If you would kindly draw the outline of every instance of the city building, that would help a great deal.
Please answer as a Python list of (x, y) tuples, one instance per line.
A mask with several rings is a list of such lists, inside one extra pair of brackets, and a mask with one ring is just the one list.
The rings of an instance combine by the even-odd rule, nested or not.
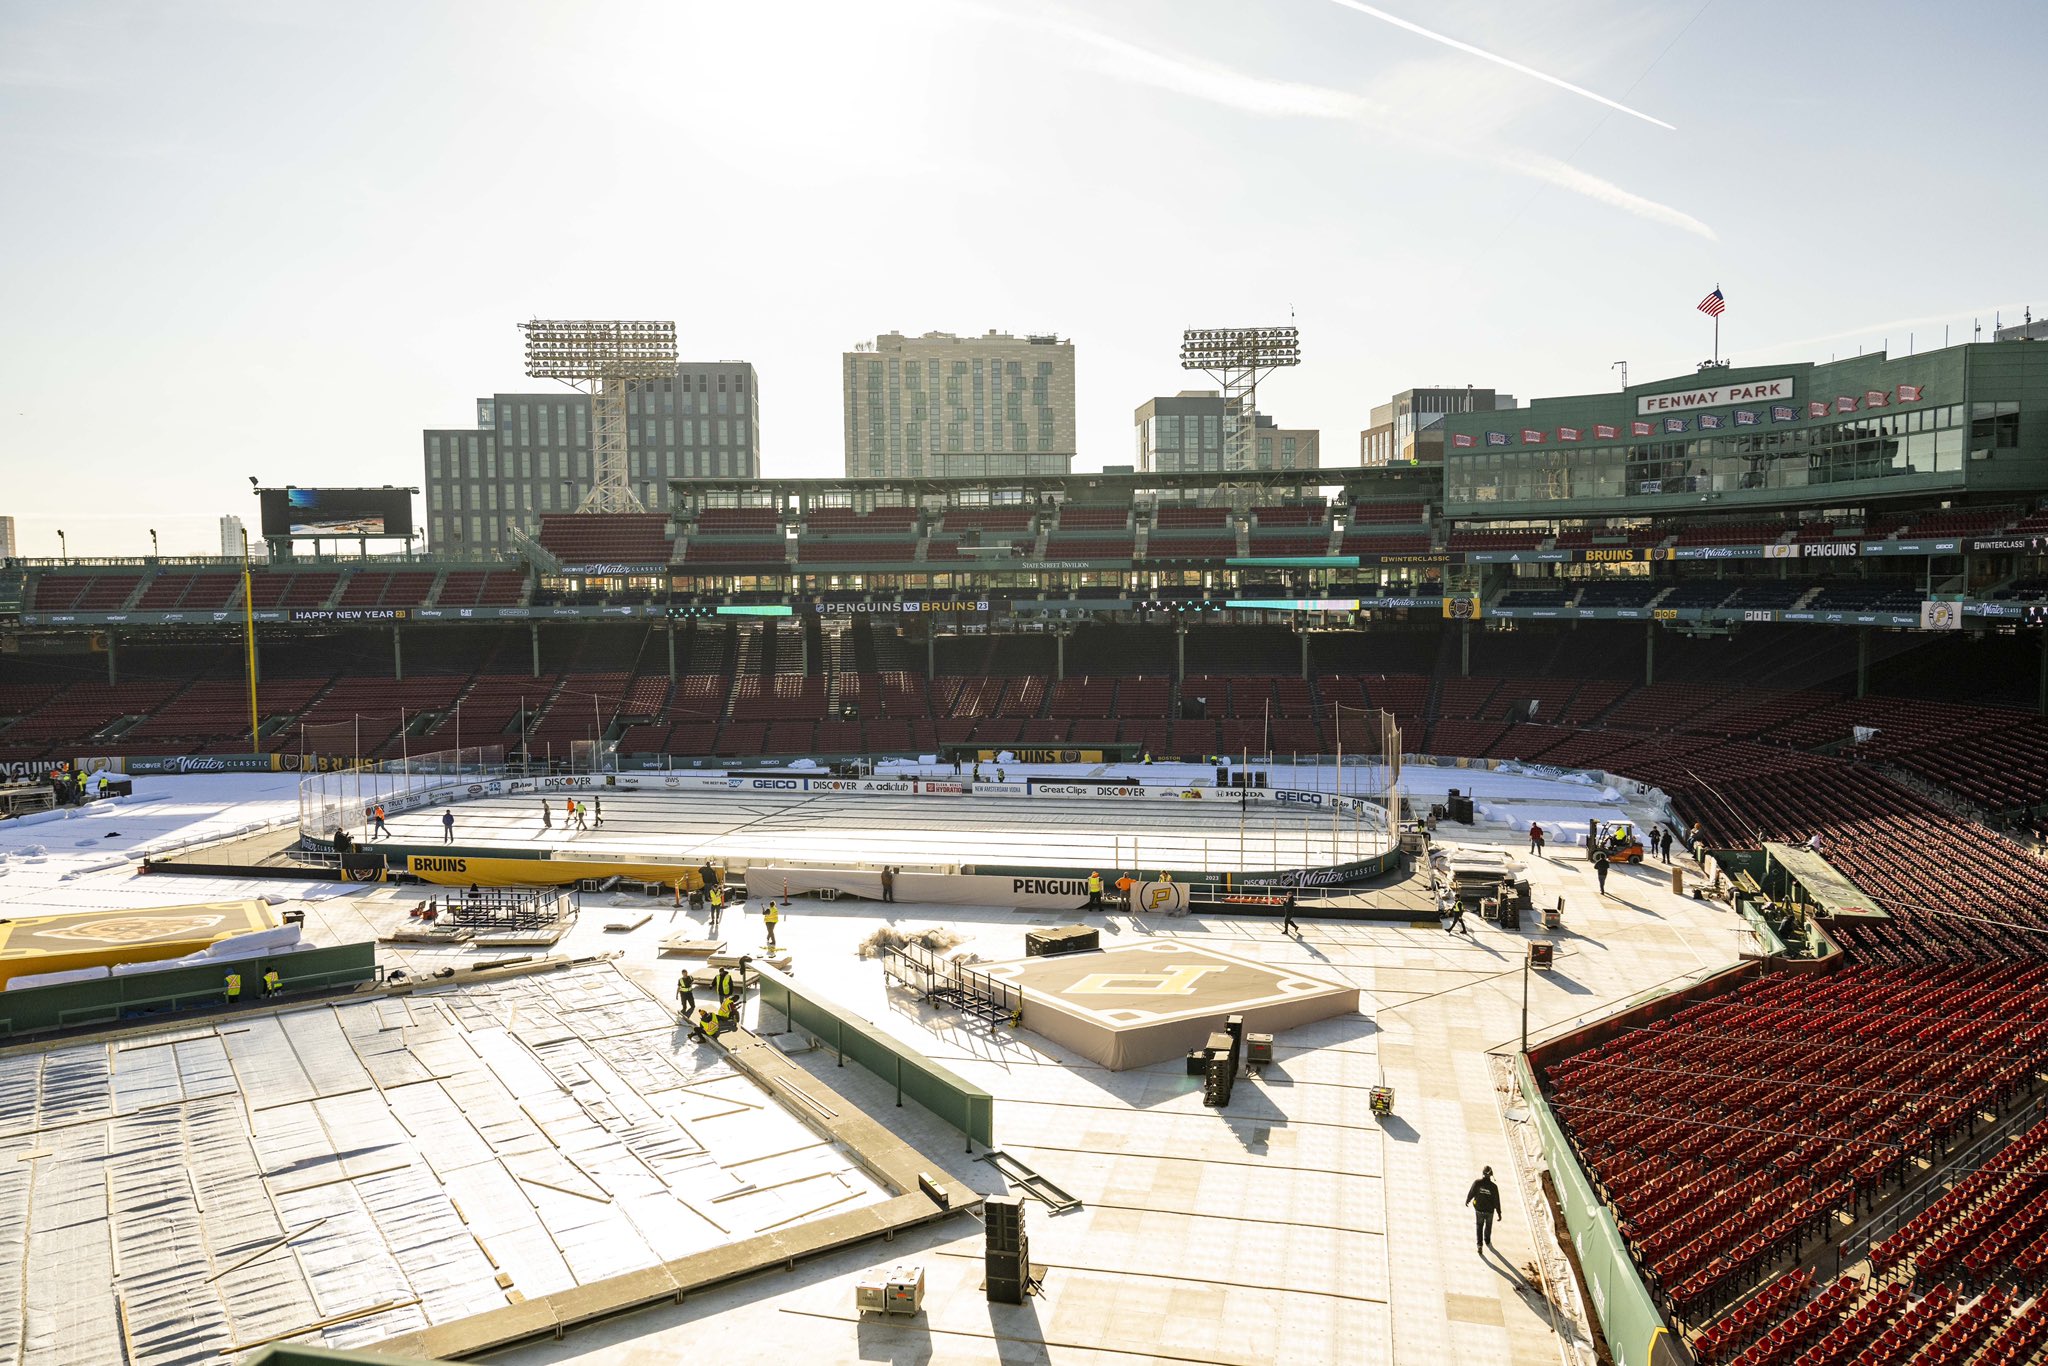
[(915, 338), (889, 332), (842, 355), (846, 476), (871, 478), (917, 476), (974, 478), (1068, 473), (1076, 448), (1074, 344), (1051, 335), (1016, 336), (991, 331), (975, 338), (931, 331)]
[[(245, 525), (241, 517), (230, 514), (224, 514), (219, 518), (220, 554), (238, 558), (242, 555)], [(251, 545), (253, 551), (259, 543), (258, 542)]]
[(1887, 500), (1968, 494), (2031, 501), (2048, 480), (2048, 348), (2030, 341), (1972, 343), (1895, 358), (1879, 352), (1828, 363), (1791, 361), (1761, 366), (1713, 368), (1604, 393), (1539, 399), (1512, 413), (1461, 412), (1444, 417), (1444, 506), (1449, 517), (1565, 517), (1751, 511), (1859, 527)]
[(0, 516), (0, 559), (14, 558), (17, 554), (16, 524), (14, 516)]
[(1440, 464), (1443, 457), (1442, 423), (1445, 417), (1454, 413), (1490, 412), (1515, 408), (1514, 396), (1468, 385), (1458, 389), (1429, 388), (1404, 390), (1370, 411), (1370, 427), (1361, 433), (1360, 462), (1362, 466)]
[[(465, 429), (428, 429), (423, 432), (424, 528), (434, 551), (507, 546), (506, 525), (533, 532), (544, 514), (574, 512), (592, 486), (589, 399), (566, 388), (550, 392), (502, 393), (476, 400), (476, 426)], [(627, 391), (628, 471), (632, 488), (650, 512), (670, 510), (670, 480), (758, 477), (760, 436), (757, 380), (753, 365), (745, 361), (682, 362), (674, 378), (636, 382)]]
[[(1135, 410), (1139, 471), (1169, 473), (1221, 472), (1223, 468), (1225, 415), (1230, 402), (1218, 390), (1184, 390), (1171, 397), (1154, 397)], [(1267, 414), (1254, 413), (1257, 442), (1254, 468), (1262, 470), (1314, 469), (1319, 467), (1319, 432), (1311, 429), (1283, 429)]]
[(1993, 341), (2039, 341), (2048, 340), (2048, 319), (2038, 320), (2032, 319), (2030, 307), (2024, 314), (2022, 323), (2010, 326), (1997, 327), (1993, 334)]

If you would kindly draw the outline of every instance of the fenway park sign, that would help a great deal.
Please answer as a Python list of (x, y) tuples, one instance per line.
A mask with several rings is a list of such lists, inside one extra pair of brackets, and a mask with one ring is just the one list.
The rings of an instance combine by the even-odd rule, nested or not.
[(1729, 406), (1744, 402), (1791, 401), (1794, 389), (1794, 378), (1782, 377), (1662, 393), (1641, 395), (1637, 398), (1637, 416), (1650, 416)]

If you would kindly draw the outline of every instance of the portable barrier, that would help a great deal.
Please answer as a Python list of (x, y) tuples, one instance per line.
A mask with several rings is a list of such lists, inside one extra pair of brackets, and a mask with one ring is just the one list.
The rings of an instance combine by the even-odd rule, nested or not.
[(65, 1028), (114, 1023), (137, 1016), (223, 1003), (224, 976), (235, 971), (242, 976), (245, 1002), (259, 999), (263, 974), (275, 968), (287, 992), (314, 990), (369, 981), (375, 977), (375, 944), (364, 942), (247, 958), (0, 992), (0, 1037), (17, 1037)]
[(792, 1029), (807, 1033), (836, 1052), (841, 1065), (850, 1059), (896, 1087), (899, 1105), (906, 1096), (965, 1134), (970, 1150), (974, 1141), (993, 1147), (993, 1096), (836, 1005), (799, 989), (789, 977), (766, 968), (757, 968), (761, 1006), (781, 1011)]

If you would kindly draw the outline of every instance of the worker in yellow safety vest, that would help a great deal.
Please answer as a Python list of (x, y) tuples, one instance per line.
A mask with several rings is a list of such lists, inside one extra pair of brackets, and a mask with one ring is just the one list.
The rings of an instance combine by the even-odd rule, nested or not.
[(776, 947), (776, 929), (780, 919), (778, 908), (774, 901), (770, 900), (767, 904), (764, 916), (767, 931), (766, 944), (767, 948), (773, 951)]
[(227, 1003), (231, 1005), (238, 1003), (242, 988), (242, 978), (238, 972), (228, 972), (225, 978), (225, 998)]
[(1104, 883), (1099, 871), (1091, 871), (1087, 879), (1088, 900), (1086, 910), (1099, 911), (1103, 909), (1102, 898)]
[(699, 1011), (690, 1035), (691, 1041), (702, 1041), (715, 1039), (720, 1027), (719, 1017), (707, 1008)]
[(714, 994), (722, 1000), (731, 998), (735, 993), (735, 979), (730, 969), (726, 967), (719, 967), (714, 979)]
[(268, 997), (273, 996), (281, 992), (282, 978), (276, 970), (272, 969), (265, 972), (262, 979), (263, 989), (263, 996)]

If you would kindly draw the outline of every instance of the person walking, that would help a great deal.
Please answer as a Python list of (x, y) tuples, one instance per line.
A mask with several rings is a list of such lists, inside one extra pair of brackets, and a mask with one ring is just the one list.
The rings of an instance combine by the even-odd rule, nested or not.
[(454, 840), (454, 833), (455, 819), (450, 808), (444, 808), (442, 819), (444, 834), (444, 844), (452, 844)]
[(693, 975), (690, 969), (684, 968), (679, 975), (676, 992), (679, 1005), (679, 1020), (688, 1021), (696, 1010)]
[(602, 801), (601, 796), (594, 799), (593, 806), (593, 812), (596, 827), (601, 827), (604, 823), (602, 811)]
[(387, 826), (385, 808), (379, 804), (374, 807), (372, 817), (372, 838), (389, 838), (390, 833)]
[(1465, 925), (1465, 908), (1462, 902), (1452, 896), (1447, 899), (1443, 907), (1446, 933), (1455, 935), (1462, 933), (1469, 939), (1474, 937), (1469, 927)]
[(952, 756), (953, 764), (953, 770), (956, 777), (961, 776), (963, 769), (963, 760), (961, 751), (955, 749)]
[(586, 832), (589, 828), (588, 817), (589, 813), (587, 803), (575, 802), (574, 809), (576, 826), (578, 830)]
[(1530, 853), (1535, 856), (1542, 856), (1545, 834), (1542, 827), (1539, 823), (1532, 822), (1529, 829)]
[(881, 884), (881, 898), (884, 903), (894, 903), (895, 871), (893, 867), (885, 865), (881, 872), (880, 878)]
[(1610, 860), (1604, 847), (1596, 847), (1592, 860), (1600, 895), (1606, 897), (1606, 886), (1610, 864)]
[(1103, 880), (1098, 869), (1090, 873), (1086, 882), (1088, 897), (1085, 909), (1089, 911), (1099, 911), (1103, 909), (1102, 902)]
[(709, 933), (714, 936), (719, 935), (724, 901), (723, 887), (713, 884), (707, 894), (707, 900), (709, 908)]
[(1287, 891), (1283, 903), (1283, 934), (1300, 937), (1300, 929), (1294, 918), (1299, 890), (1291, 886)]
[(777, 949), (776, 930), (780, 920), (779, 908), (771, 897), (767, 902), (764, 914), (764, 922), (766, 929), (766, 947), (771, 953)]
[(1482, 1168), (1482, 1175), (1471, 1184), (1465, 1202), (1475, 1209), (1476, 1248), (1483, 1251), (1492, 1247), (1491, 1232), (1494, 1221), (1501, 1209), (1500, 1193), (1492, 1178), (1492, 1168), (1488, 1166)]

